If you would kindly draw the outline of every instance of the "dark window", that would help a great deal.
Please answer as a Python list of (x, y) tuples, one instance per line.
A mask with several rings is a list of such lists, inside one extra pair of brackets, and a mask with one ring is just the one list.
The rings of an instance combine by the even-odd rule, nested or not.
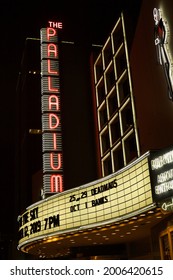
[(130, 135), (125, 141), (125, 148), (126, 160), (126, 164), (127, 164), (137, 157), (137, 151), (136, 142), (135, 138), (134, 133)]
[(123, 167), (124, 167), (124, 163), (122, 149), (121, 145), (116, 149), (115, 149), (113, 153), (114, 167), (114, 171), (117, 171)]
[(118, 88), (120, 100), (121, 105), (130, 95), (130, 90), (129, 81), (127, 76), (126, 75), (118, 85)]
[(113, 66), (112, 64), (111, 66), (107, 72), (106, 73), (106, 81), (107, 89), (107, 93), (110, 92), (110, 91), (115, 84), (115, 76)]
[(112, 52), (111, 41), (109, 41), (104, 50), (104, 55), (105, 69), (107, 67), (112, 59)]
[(109, 115), (110, 118), (116, 111), (118, 107), (117, 99), (117, 95), (115, 89), (114, 89), (108, 98)]
[(109, 134), (107, 130), (102, 134), (101, 138), (102, 146), (103, 155), (110, 147), (110, 143)]
[(107, 122), (107, 112), (105, 104), (103, 107), (102, 105), (102, 107), (99, 111), (100, 123), (101, 129)]
[(120, 22), (113, 34), (114, 49), (114, 53), (116, 53), (119, 48), (124, 40), (123, 38), (123, 34), (122, 23), (120, 20)]
[(119, 119), (118, 117), (110, 124), (111, 130), (112, 144), (113, 144), (118, 140), (119, 140), (121, 136), (120, 129)]
[(124, 134), (127, 130), (133, 126), (133, 117), (131, 103), (129, 102), (121, 112), (122, 124), (123, 128), (123, 132)]
[(124, 47), (123, 47), (116, 57), (115, 59), (116, 63), (117, 74), (117, 78), (119, 78), (122, 74), (126, 68), (127, 67), (126, 62), (126, 57)]
[(97, 88), (98, 98), (98, 105), (100, 105), (103, 101), (105, 97), (105, 90), (103, 81), (100, 83), (99, 84)]
[(112, 173), (112, 165), (110, 156), (106, 158), (103, 163), (104, 169), (104, 176), (106, 176)]
[(103, 73), (103, 68), (102, 61), (101, 56), (96, 65), (96, 81), (98, 82), (101, 77)]

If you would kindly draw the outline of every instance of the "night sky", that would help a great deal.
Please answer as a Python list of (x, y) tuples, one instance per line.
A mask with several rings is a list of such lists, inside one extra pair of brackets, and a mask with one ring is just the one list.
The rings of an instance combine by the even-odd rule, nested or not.
[(108, 36), (122, 10), (128, 9), (131, 14), (141, 1), (137, 0), (109, 0), (105, 1), (101, 0), (77, 1), (54, 0), (50, 1), (30, 0), (31, 1), (15, 0), (1, 0), (0, 7), (0, 23), (1, 29), (0, 52), (1, 56), (0, 71), (1, 98), (0, 103), (0, 127), (1, 165), (0, 222), (0, 234), (6, 235), (11, 228), (13, 216), (14, 205), (13, 200), (14, 194), (15, 174), (14, 170), (15, 164), (15, 148), (14, 144), (15, 136), (15, 103), (17, 79), (20, 69), (20, 65), (25, 39), (26, 37), (39, 38), (40, 34), (40, 28), (47, 26), (48, 20), (63, 21), (63, 26), (62, 39), (69, 41), (91, 42), (97, 44), (103, 44)]

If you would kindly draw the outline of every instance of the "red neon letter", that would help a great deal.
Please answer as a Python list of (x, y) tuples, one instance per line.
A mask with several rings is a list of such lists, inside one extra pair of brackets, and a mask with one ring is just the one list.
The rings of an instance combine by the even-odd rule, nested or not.
[(47, 61), (48, 65), (48, 73), (51, 74), (58, 74), (58, 71), (54, 70), (51, 70), (50, 63), (51, 62), (49, 58)]
[(49, 76), (48, 79), (48, 90), (52, 92), (58, 92), (58, 89), (56, 88), (52, 88), (51, 78), (53, 78)]
[(58, 126), (60, 122), (59, 117), (56, 115), (52, 113), (50, 113), (49, 116), (49, 128), (52, 129), (56, 129)]
[(51, 192), (62, 192), (63, 190), (62, 180), (62, 176), (60, 175), (51, 175), (50, 182), (51, 188)]
[(56, 137), (56, 133), (53, 133), (53, 147), (55, 151), (57, 148)]
[(49, 110), (53, 110), (53, 106), (55, 106), (55, 108), (58, 112), (59, 110), (59, 103), (58, 96), (54, 95), (50, 95), (49, 98), (48, 103), (49, 101), (48, 105), (49, 103)]
[[(55, 170), (59, 170), (61, 167), (61, 154), (60, 153), (56, 154), (50, 153), (50, 164), (52, 169)], [(53, 161), (54, 155), (57, 155), (57, 166), (54, 166), (54, 161), (53, 163), (54, 159)]]
[(56, 34), (56, 30), (53, 28), (49, 28), (51, 27), (47, 28), (47, 40), (49, 41), (52, 36), (53, 38)]
[(51, 43), (52, 44), (48, 44), (47, 53), (48, 57), (50, 57), (51, 53), (53, 54), (56, 59), (58, 55), (57, 46), (55, 44)]

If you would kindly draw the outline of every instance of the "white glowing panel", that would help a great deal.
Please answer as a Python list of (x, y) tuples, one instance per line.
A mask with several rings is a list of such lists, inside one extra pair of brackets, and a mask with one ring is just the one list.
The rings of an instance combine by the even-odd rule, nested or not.
[(62, 23), (56, 22), (49, 22), (49, 27), (41, 29), (41, 90), (42, 96), (41, 95), (42, 116), (42, 129), (43, 133), (42, 140), (43, 164), (43, 198), (47, 194), (61, 192), (63, 191), (63, 167), (62, 144), (62, 138), (61, 115), (61, 111), (60, 106), (61, 100), (59, 72), (59, 61), (58, 38), (58, 29), (62, 29)]
[[(165, 199), (172, 199), (173, 195), (173, 149), (172, 147), (170, 148), (155, 152), (151, 152), (150, 161), (150, 166), (151, 166), (150, 170), (151, 174), (151, 178), (153, 193), (154, 200), (157, 202), (164, 202)], [(172, 204), (172, 200), (170, 203)]]

